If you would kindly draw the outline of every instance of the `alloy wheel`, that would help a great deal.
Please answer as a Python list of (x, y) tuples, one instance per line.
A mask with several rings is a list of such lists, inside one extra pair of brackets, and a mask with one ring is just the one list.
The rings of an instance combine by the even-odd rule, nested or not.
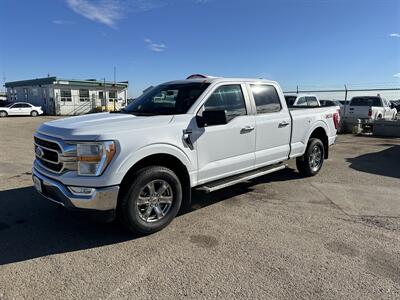
[(309, 157), (309, 163), (311, 168), (314, 172), (318, 170), (320, 168), (322, 160), (322, 152), (321, 148), (317, 145), (315, 145), (312, 149), (310, 154)]
[(138, 197), (137, 202), (137, 207), (139, 214), (140, 218), (144, 221), (149, 223), (156, 222), (162, 219), (167, 215), (171, 208), (173, 203), (173, 197), (174, 197), (172, 189), (169, 183), (164, 180), (154, 180), (146, 184), (141, 190)]

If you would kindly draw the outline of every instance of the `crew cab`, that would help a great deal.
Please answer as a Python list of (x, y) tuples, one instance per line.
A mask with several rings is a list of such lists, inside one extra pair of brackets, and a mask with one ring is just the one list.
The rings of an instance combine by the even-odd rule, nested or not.
[(286, 94), (285, 97), (286, 102), (289, 108), (290, 107), (317, 107), (321, 106), (320, 102), (317, 96), (313, 95), (305, 94), (297, 94), (293, 95), (289, 94)]
[(397, 118), (397, 111), (391, 103), (386, 99), (379, 96), (358, 96), (352, 98), (349, 104), (340, 109), (344, 110), (343, 116), (344, 122), (350, 125), (357, 123), (358, 118), (366, 123), (373, 123), (374, 120), (393, 120)]
[(116, 214), (130, 230), (144, 234), (155, 232), (167, 226), (177, 214), (181, 206), (190, 203), (192, 189), (196, 188), (205, 192), (211, 192), (247, 180), (286, 168), (286, 160), (296, 159), (299, 172), (305, 176), (317, 175), (329, 153), (329, 146), (335, 142), (339, 117), (335, 107), (308, 108), (289, 110), (281, 88), (276, 82), (256, 79), (210, 78), (203, 76), (191, 76), (190, 79), (164, 83), (151, 89), (118, 113), (100, 113), (55, 120), (42, 124), (34, 134), (35, 151), (36, 157), (33, 167), (33, 179), (36, 189), (48, 199), (70, 209), (81, 209), (109, 213), (112, 219)]

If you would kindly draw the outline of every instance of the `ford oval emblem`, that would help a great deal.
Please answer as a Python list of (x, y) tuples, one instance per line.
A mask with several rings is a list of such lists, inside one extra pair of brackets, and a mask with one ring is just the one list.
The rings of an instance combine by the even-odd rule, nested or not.
[(44, 152), (42, 148), (41, 147), (37, 147), (35, 151), (36, 156), (39, 156), (37, 157), (42, 158), (44, 156)]

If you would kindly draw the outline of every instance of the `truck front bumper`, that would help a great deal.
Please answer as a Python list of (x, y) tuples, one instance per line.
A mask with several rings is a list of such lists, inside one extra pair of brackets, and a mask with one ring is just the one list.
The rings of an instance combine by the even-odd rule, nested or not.
[(45, 176), (33, 168), (32, 171), (32, 177), (36, 190), (43, 196), (49, 200), (70, 209), (102, 211), (108, 211), (116, 209), (119, 190), (119, 186), (115, 186), (100, 188), (94, 188), (90, 194), (86, 195), (72, 193), (70, 189), (62, 183), (49, 178)]

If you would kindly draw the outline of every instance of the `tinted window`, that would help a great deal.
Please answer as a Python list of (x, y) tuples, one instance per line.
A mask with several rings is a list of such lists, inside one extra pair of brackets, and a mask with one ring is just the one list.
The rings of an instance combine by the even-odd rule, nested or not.
[(245, 106), (245, 102), (242, 90), (240, 85), (225, 85), (227, 86), (222, 86), (216, 89), (206, 102), (204, 106), (204, 110), (225, 110), (227, 117), (228, 121), (229, 121), (238, 116), (248, 114)]
[(307, 104), (306, 97), (300, 97), (298, 100), (296, 105), (303, 106), (307, 106)]
[(30, 108), (32, 107), (28, 104), (20, 104), (23, 106), (20, 106), (26, 108)]
[(281, 110), (281, 102), (276, 90), (273, 86), (269, 85), (251, 85), (251, 87), (256, 106), (257, 110), (257, 113), (268, 113), (277, 112)]
[(316, 97), (307, 97), (308, 106), (313, 107), (317, 107), (319, 106), (318, 101)]
[(297, 96), (285, 96), (285, 98), (286, 102), (289, 107), (293, 106), (294, 103), (297, 98)]
[(356, 97), (352, 99), (351, 102), (350, 106), (382, 106), (381, 99), (378, 97)]
[(209, 85), (209, 83), (199, 83), (187, 82), (189, 83), (173, 84), (168, 84), (160, 85), (152, 89), (147, 93), (138, 98), (133, 102), (123, 109), (123, 113), (131, 113), (137, 115), (164, 115), (185, 114), (189, 109), (205, 90)]

